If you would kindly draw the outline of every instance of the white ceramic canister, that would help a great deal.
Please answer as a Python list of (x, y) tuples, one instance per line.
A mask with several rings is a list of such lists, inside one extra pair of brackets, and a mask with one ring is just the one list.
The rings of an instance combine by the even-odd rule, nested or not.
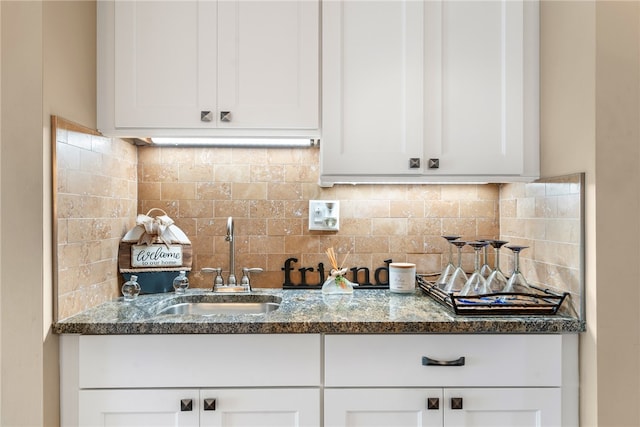
[(411, 293), (415, 291), (415, 287), (416, 265), (412, 263), (402, 263), (398, 262), (389, 264), (389, 288), (391, 292), (400, 293)]

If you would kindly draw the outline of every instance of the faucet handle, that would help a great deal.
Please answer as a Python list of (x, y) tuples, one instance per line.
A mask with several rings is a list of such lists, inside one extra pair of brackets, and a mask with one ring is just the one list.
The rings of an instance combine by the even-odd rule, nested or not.
[(216, 276), (214, 280), (214, 286), (224, 285), (223, 284), (223, 279), (221, 274), (222, 270), (222, 268), (210, 268), (206, 267), (201, 269), (202, 274), (203, 273), (216, 273)]
[(242, 269), (243, 275), (241, 279), (241, 285), (248, 285), (250, 284), (249, 277), (250, 273), (259, 273), (263, 272), (263, 268), (249, 268), (245, 267), (243, 268)]

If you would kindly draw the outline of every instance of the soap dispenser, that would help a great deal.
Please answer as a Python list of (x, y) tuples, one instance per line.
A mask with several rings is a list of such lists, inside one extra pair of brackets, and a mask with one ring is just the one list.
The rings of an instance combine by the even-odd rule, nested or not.
[(125, 301), (132, 301), (140, 294), (141, 288), (137, 281), (138, 276), (134, 275), (131, 275), (129, 280), (124, 283), (121, 290)]
[(180, 271), (178, 276), (173, 280), (173, 286), (176, 294), (184, 294), (186, 289), (189, 287), (189, 281), (187, 277), (186, 276), (186, 271)]

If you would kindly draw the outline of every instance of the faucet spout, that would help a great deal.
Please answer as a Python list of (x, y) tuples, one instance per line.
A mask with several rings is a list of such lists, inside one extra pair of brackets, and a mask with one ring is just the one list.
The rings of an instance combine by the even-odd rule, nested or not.
[(235, 260), (234, 229), (234, 225), (233, 218), (230, 216), (227, 221), (227, 234), (225, 240), (230, 243), (229, 252), (229, 275), (227, 285), (231, 285), (235, 286), (237, 283), (235, 275)]

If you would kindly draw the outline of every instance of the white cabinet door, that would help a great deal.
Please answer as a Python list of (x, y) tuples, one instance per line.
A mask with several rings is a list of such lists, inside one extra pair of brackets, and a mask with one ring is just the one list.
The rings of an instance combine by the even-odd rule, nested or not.
[[(112, 34), (115, 39), (113, 49), (113, 64), (103, 64), (114, 69), (114, 113), (115, 127), (124, 128), (211, 127), (212, 123), (201, 120), (200, 111), (216, 111), (216, 66), (217, 46), (216, 33), (217, 9), (214, 1), (117, 1), (111, 6), (114, 11)], [(101, 5), (106, 14), (109, 5)]]
[(201, 426), (240, 427), (300, 427), (304, 426), (311, 427), (320, 426), (320, 392), (318, 388), (314, 389), (205, 389), (201, 391), (201, 399), (215, 399), (215, 410), (202, 410), (201, 421)]
[(323, 131), (321, 149), (321, 185), (329, 186), (336, 182), (503, 182), (536, 179), (539, 174), (538, 5), (536, 1), (512, 0), (355, 1), (343, 0), (323, 3)]
[(406, 389), (390, 388), (388, 389), (325, 389), (324, 402), (324, 427), (441, 427), (443, 422), (442, 389)]
[[(317, 134), (319, 122), (319, 0), (265, 1), (224, 0), (141, 1), (100, 1), (98, 6), (98, 127), (104, 134), (125, 136), (264, 136), (264, 131), (283, 130), (283, 135)], [(230, 132), (226, 129), (247, 130), (247, 134)]]
[(438, 175), (519, 175), (523, 173), (525, 86), (525, 25), (523, 1), (503, 0), (499, 1), (430, 1), (425, 3), (425, 53), (425, 119), (426, 159), (439, 159), (439, 169), (426, 169), (426, 173)]
[[(85, 427), (93, 426), (108, 427), (195, 427), (199, 426), (199, 413), (198, 390), (190, 389), (177, 389), (165, 390), (161, 389), (149, 390), (129, 389), (131, 390), (80, 390), (79, 395), (79, 417), (78, 425)], [(190, 401), (193, 405), (191, 410), (182, 410), (182, 401)]]
[(272, 128), (313, 129), (318, 128), (319, 116), (319, 0), (270, 1), (218, 0), (218, 112), (231, 112), (228, 121), (219, 121), (219, 127), (274, 129)]
[(423, 118), (422, 87), (423, 75), (423, 3), (418, 1), (346, 1), (323, 1), (323, 126), (321, 148), (321, 170), (323, 175), (419, 175), (423, 170), (410, 167), (410, 158), (421, 158), (423, 149), (422, 122)]
[[(500, 389), (487, 388), (483, 389), (444, 389), (444, 404), (445, 408), (444, 423), (445, 427), (558, 427), (562, 425), (561, 418), (561, 388), (506, 388)], [(458, 399), (460, 409), (454, 409), (453, 399)]]

